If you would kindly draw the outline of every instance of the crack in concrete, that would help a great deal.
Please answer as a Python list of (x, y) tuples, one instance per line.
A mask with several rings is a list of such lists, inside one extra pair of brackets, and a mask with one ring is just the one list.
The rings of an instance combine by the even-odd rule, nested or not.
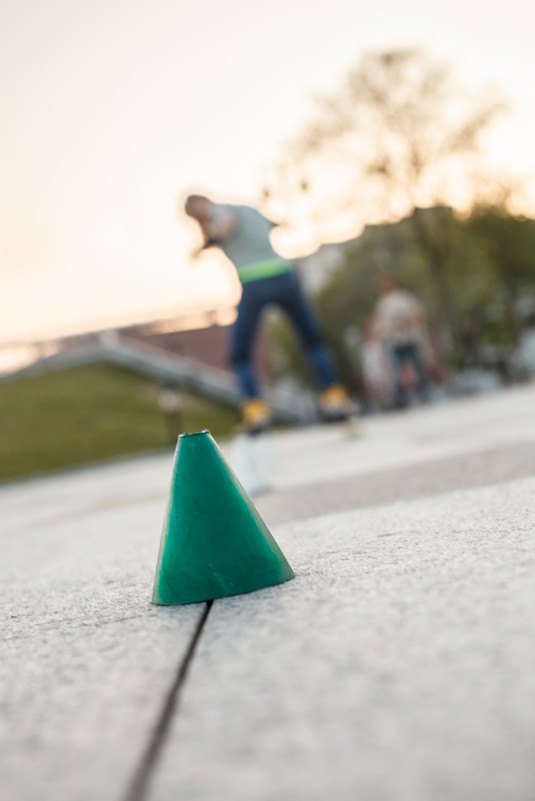
[(189, 669), (193, 659), (195, 651), (213, 603), (211, 599), (207, 604), (198, 622), (187, 650), (179, 666), (175, 677), (164, 702), (154, 729), (128, 787), (121, 801), (142, 801), (146, 799), (150, 781), (169, 732), (170, 725), (178, 706), (180, 695), (186, 681)]

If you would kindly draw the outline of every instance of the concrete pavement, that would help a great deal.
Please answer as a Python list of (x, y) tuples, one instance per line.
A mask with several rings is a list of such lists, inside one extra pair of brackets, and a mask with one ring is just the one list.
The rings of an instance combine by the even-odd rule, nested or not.
[(181, 709), (175, 719), (148, 797), (153, 801), (172, 799), (296, 799), (365, 799), (371, 801), (428, 801), (432, 799), (532, 799), (535, 787), (535, 685), (534, 478), (489, 488), (465, 491), (291, 523), (277, 529), (278, 540), (297, 573), (296, 581), (253, 595), (245, 606), (237, 597), (217, 602), (211, 610)]
[[(531, 801), (535, 794), (535, 387), (362, 421), (356, 438), (341, 425), (272, 434), (270, 490), (254, 500), (297, 573), (295, 581), (252, 594), (214, 602), (206, 615), (206, 604), (172, 608), (151, 607), (150, 595), (172, 460), (166, 453), (4, 486), (0, 491), (3, 619), (0, 778), (6, 797), (13, 801), (85, 799), (241, 801), (348, 799), (408, 801)], [(232, 463), (236, 443), (222, 446)]]

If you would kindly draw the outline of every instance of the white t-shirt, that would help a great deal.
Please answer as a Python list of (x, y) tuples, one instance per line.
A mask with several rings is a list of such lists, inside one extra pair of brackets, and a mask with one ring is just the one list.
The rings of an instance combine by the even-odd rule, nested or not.
[(422, 331), (423, 308), (419, 300), (411, 292), (400, 289), (395, 289), (382, 296), (377, 303), (375, 317), (377, 332), (380, 338), (394, 344), (415, 341), (421, 337)]

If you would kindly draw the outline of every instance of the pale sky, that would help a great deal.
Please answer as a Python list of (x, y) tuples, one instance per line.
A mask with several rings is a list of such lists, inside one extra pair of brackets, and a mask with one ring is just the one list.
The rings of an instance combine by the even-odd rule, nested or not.
[(0, 343), (24, 341), (227, 305), (238, 297), (238, 285), (229, 267), (209, 259), (192, 266), (187, 256), (195, 241), (193, 229), (176, 215), (176, 199), (194, 187), (220, 198), (256, 202), (263, 168), (276, 159), (282, 141), (294, 133), (312, 108), (311, 94), (332, 88), (365, 50), (422, 45), (431, 55), (450, 63), (461, 82), (473, 87), (491, 83), (501, 88), (513, 105), (513, 114), (498, 127), (488, 146), (492, 160), (525, 175), (535, 176), (535, 122), (532, 110), (535, 81), (535, 6), (522, 0), (379, 1), (363, 4), (350, 0), (149, 0), (0, 0), (1, 125), (0, 132)]

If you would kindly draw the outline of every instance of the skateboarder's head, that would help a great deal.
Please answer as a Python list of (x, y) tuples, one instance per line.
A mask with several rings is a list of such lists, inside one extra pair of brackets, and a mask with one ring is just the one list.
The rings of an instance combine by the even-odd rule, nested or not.
[(200, 195), (190, 195), (186, 198), (184, 209), (187, 215), (198, 221), (201, 224), (209, 222), (213, 215), (213, 203), (207, 197)]
[(392, 274), (387, 272), (379, 273), (378, 280), (379, 293), (383, 294), (387, 294), (398, 288), (396, 280)]

